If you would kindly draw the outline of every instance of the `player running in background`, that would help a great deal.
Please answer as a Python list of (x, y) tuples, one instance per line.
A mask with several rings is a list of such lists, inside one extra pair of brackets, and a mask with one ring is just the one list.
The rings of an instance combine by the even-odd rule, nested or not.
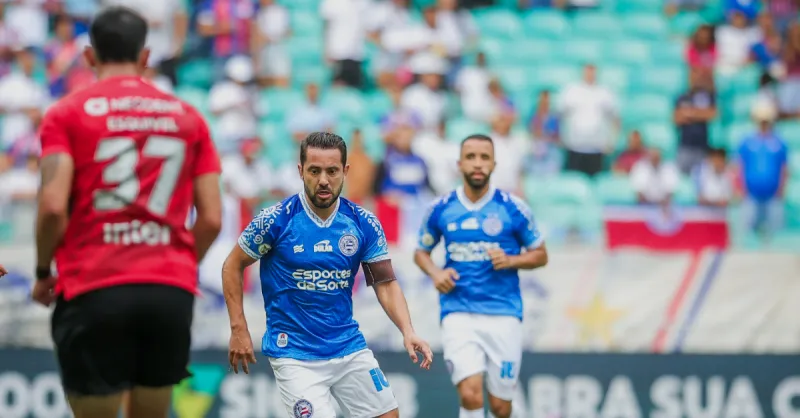
[(429, 345), (415, 334), (406, 301), (394, 274), (382, 226), (373, 214), (340, 196), (348, 169), (346, 144), (339, 135), (318, 132), (310, 134), (301, 144), (299, 171), (304, 183), (304, 191), (260, 212), (245, 230), (223, 266), (223, 287), (231, 324), (229, 361), (236, 373), (240, 362), (245, 373), (249, 373), (248, 362), (255, 363), (251, 338), (243, 311), (242, 271), (260, 258), (261, 284), (267, 316), (267, 330), (262, 340), (261, 351), (269, 357), (288, 417), (335, 418), (335, 409), (330, 400), (332, 394), (348, 418), (398, 418), (398, 404), (387, 381), (353, 317), (352, 289), (359, 265), (363, 267), (366, 283), (373, 288), (386, 313), (403, 334), (404, 345), (413, 361), (418, 362), (417, 352), (423, 353), (421, 368), (428, 369), (433, 359)]
[[(543, 239), (533, 220), (530, 208), (517, 197), (490, 186), (490, 177), (495, 167), (494, 146), (491, 138), (484, 135), (473, 135), (462, 141), (459, 164), (465, 184), (434, 203), (421, 226), (419, 248), (415, 253), (414, 262), (433, 279), (436, 289), (440, 292), (442, 337), (445, 360), (460, 397), (461, 406), (459, 418), (484, 418), (483, 380), (485, 374), (491, 412), (498, 418), (511, 417), (511, 405), (522, 355), (522, 303), (517, 270), (543, 267), (547, 262), (547, 254)], [(432, 261), (430, 253), (443, 238), (445, 243), (446, 263), (442, 269)]]
[[(219, 160), (203, 118), (192, 108), (139, 78), (149, 57), (144, 47), (148, 22), (130, 9), (115, 7), (100, 11), (90, 26), (91, 46), (84, 55), (97, 72), (98, 82), (61, 100), (48, 111), (42, 123), (41, 185), (36, 229), (37, 261), (33, 299), (46, 306), (56, 303), (52, 319), (52, 333), (66, 395), (76, 418), (117, 418), (123, 393), (130, 392), (127, 418), (165, 417), (169, 411), (172, 386), (188, 376), (190, 337), (198, 264), (220, 230)], [(190, 230), (185, 223), (193, 205), (197, 208), (196, 221)], [(57, 276), (51, 273), (51, 262), (55, 261)]]

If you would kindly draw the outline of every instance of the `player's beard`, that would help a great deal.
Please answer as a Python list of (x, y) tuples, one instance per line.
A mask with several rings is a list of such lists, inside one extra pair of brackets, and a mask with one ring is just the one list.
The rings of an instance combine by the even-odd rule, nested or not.
[(475, 191), (480, 190), (486, 187), (489, 182), (491, 177), (491, 173), (486, 174), (485, 176), (479, 179), (476, 179), (471, 176), (471, 173), (463, 173), (462, 172), (465, 184)]
[[(336, 189), (331, 187), (323, 188), (318, 187), (316, 191), (311, 190), (311, 188), (306, 184), (304, 184), (304, 189), (307, 197), (314, 206), (320, 209), (326, 209), (333, 205), (337, 200), (343, 189), (344, 185), (343, 183)], [(317, 193), (321, 191), (328, 191), (332, 194), (328, 199), (323, 199), (317, 196)]]

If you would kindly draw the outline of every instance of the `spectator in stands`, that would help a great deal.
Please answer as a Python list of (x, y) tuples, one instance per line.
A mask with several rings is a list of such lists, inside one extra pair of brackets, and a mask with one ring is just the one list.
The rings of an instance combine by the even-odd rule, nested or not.
[(630, 173), (631, 183), (637, 194), (639, 203), (644, 204), (650, 204), (666, 206), (670, 204), (672, 197), (679, 184), (680, 176), (678, 169), (672, 162), (662, 160), (662, 154), (660, 150), (656, 148), (648, 149), (646, 157), (641, 159), (635, 163)]
[(709, 146), (709, 124), (717, 115), (716, 101), (715, 94), (711, 86), (710, 73), (704, 70), (692, 69), (689, 74), (689, 90), (683, 94), (677, 99), (673, 115), (674, 122), (678, 128), (679, 136), (677, 163), (682, 173), (687, 174), (697, 165), (703, 161)]
[(495, 155), (496, 166), (491, 178), (492, 184), (499, 189), (522, 196), (522, 188), (523, 164), (527, 159), (530, 152), (530, 143), (526, 136), (511, 131), (515, 118), (514, 113), (499, 113), (494, 118), (491, 125), (492, 130), (489, 136), (493, 139)]
[(19, 0), (15, 1), (6, 1), (8, 5), (6, 7), (3, 19), (10, 30), (16, 34), (16, 42), (20, 45), (25, 45), (40, 50), (46, 44), (48, 37), (48, 14), (44, 8), (41, 0)]
[(91, 20), (100, 7), (100, 0), (63, 0), (63, 11), (75, 20), (76, 24), (76, 35), (86, 34)]
[(756, 0), (723, 0), (723, 10), (725, 15), (728, 16), (733, 13), (740, 13), (749, 20), (754, 20), (758, 15), (760, 7), (760, 1)]
[(215, 79), (222, 79), (225, 75), (225, 64), (231, 57), (251, 52), (251, 23), (255, 14), (254, 5), (251, 0), (203, 0), (199, 7), (197, 18), (197, 31), (201, 36), (212, 39), (212, 56), (214, 63)]
[(779, 107), (777, 87), (778, 83), (769, 73), (762, 73), (759, 79), (759, 88), (755, 97), (755, 101), (765, 101), (773, 104), (778, 109)]
[(15, 52), (16, 71), (0, 78), (0, 111), (5, 116), (0, 131), (0, 148), (6, 148), (12, 146), (14, 142), (23, 137), (29, 136), (35, 132), (35, 127), (42, 115), (42, 111), (49, 101), (49, 96), (45, 88), (33, 78), (36, 64), (36, 52), (31, 48), (22, 48)]
[(715, 35), (713, 26), (705, 24), (699, 26), (695, 31), (691, 38), (686, 51), (686, 59), (689, 66), (693, 68), (700, 68), (709, 70), (713, 69), (717, 59), (717, 53)]
[(298, 144), (309, 134), (316, 131), (328, 131), (332, 130), (335, 124), (335, 115), (329, 110), (321, 106), (319, 102), (319, 88), (316, 84), (310, 83), (305, 86), (306, 99), (306, 103), (297, 108), (293, 109), (287, 113), (286, 125), (291, 135)]
[(334, 83), (359, 88), (363, 87), (362, 63), (365, 57), (368, 22), (372, 5), (369, 0), (323, 0), (320, 5), (320, 14), (325, 21), (326, 28), (325, 41), (325, 57), (328, 62), (334, 65)]
[(457, 0), (437, 0), (436, 5), (436, 24), (439, 38), (442, 43), (444, 56), (449, 60), (449, 71), (447, 74), (447, 85), (453, 86), (462, 64), (462, 56), (466, 50), (472, 46), (477, 40), (479, 33), (476, 25), (471, 14), (462, 8)]
[(40, 178), (39, 171), (39, 155), (34, 153), (29, 153), (25, 159), (24, 165), (20, 167), (13, 167), (4, 172), (0, 171), (0, 202), (17, 203), (34, 203), (38, 192)]
[(489, 85), (492, 80), (492, 75), (487, 66), (486, 55), (482, 52), (477, 52), (475, 65), (462, 67), (456, 78), (455, 89), (460, 95), (461, 106), (465, 116), (474, 120), (488, 122), (494, 111), (493, 106), (489, 105), (492, 101)]
[(398, 82), (396, 78), (398, 72), (405, 60), (406, 53), (409, 48), (408, 35), (414, 31), (415, 23), (409, 11), (409, 0), (381, 0), (374, 5), (373, 14), (369, 20), (369, 38), (381, 49), (374, 61), (374, 68), (378, 85), (383, 88), (387, 88)]
[(533, 112), (528, 121), (527, 126), (532, 140), (531, 153), (525, 164), (525, 170), (529, 175), (545, 176), (557, 174), (563, 166), (563, 160), (559, 145), (559, 127), (558, 120), (551, 103), (551, 95), (549, 90), (541, 90), (538, 96), (538, 100)]
[(286, 40), (291, 34), (291, 25), (289, 12), (285, 7), (272, 0), (260, 0), (256, 20), (256, 27), (254, 31), (253, 49), (255, 58), (257, 79), (262, 86), (289, 87), (291, 68), (291, 59), (286, 48)]
[(411, 147), (414, 138), (420, 126), (415, 118), (396, 114), (384, 121), (383, 131), (387, 147), (383, 161), (378, 166), (373, 190), (374, 194), (396, 204), (410, 197), (420, 197), (432, 192), (427, 166), (422, 158), (414, 154)]
[(773, 125), (778, 115), (778, 111), (770, 102), (755, 102), (751, 113), (754, 120), (758, 125), (758, 131), (745, 137), (738, 149), (738, 154), (744, 186), (743, 216), (748, 227), (763, 234), (765, 238), (783, 226), (783, 189), (788, 178), (787, 157), (787, 145), (773, 129)]
[(346, 179), (345, 196), (349, 199), (359, 204), (363, 204), (372, 196), (372, 190), (375, 182), (376, 168), (375, 164), (366, 152), (363, 135), (361, 130), (357, 129), (353, 131), (350, 143), (348, 147), (348, 161), (350, 168)]
[(539, 92), (537, 103), (531, 116), (528, 121), (528, 130), (534, 139), (557, 143), (559, 139), (559, 122), (551, 103), (551, 92), (546, 89)]
[(59, 97), (63, 95), (67, 92), (67, 80), (74, 71), (78, 69), (75, 62), (82, 59), (81, 55), (83, 51), (80, 49), (75, 36), (74, 23), (73, 19), (67, 15), (62, 14), (55, 17), (54, 24), (54, 37), (44, 48), (47, 70), (47, 75), (50, 93), (54, 97)]
[(706, 159), (703, 163), (696, 167), (693, 173), (693, 177), (698, 196), (698, 203), (702, 205), (717, 207), (724, 207), (728, 205), (733, 196), (733, 184), (731, 174), (728, 169), (725, 150), (721, 148), (715, 148), (710, 150)]
[(778, 34), (785, 34), (792, 23), (797, 20), (798, 14), (800, 8), (797, 0), (765, 0), (766, 9), (773, 20)]
[(460, 175), (457, 164), (459, 157), (459, 146), (457, 142), (446, 140), (446, 123), (444, 119), (436, 130), (423, 131), (415, 137), (412, 146), (412, 152), (422, 158), (425, 162), (427, 167), (431, 185), (437, 195), (442, 195), (453, 189), (460, 180)]
[(782, 79), (786, 73), (786, 68), (782, 60), (782, 38), (776, 31), (772, 30), (764, 34), (764, 38), (752, 46), (751, 50), (751, 54), (755, 62), (762, 67), (762, 70), (777, 79)]
[(697, 11), (705, 7), (706, 0), (666, 0), (665, 13), (668, 16), (672, 16), (681, 11)]
[(618, 173), (629, 174), (637, 162), (647, 156), (647, 151), (644, 145), (640, 132), (637, 130), (632, 130), (629, 135), (626, 147), (618, 156), (612, 167), (613, 171)]
[(761, 39), (761, 31), (758, 27), (752, 26), (747, 16), (741, 11), (737, 9), (732, 9), (728, 15), (728, 23), (717, 28), (715, 36), (718, 56), (716, 69), (724, 74), (733, 74), (749, 62), (751, 46)]
[(583, 80), (579, 82), (568, 85), (561, 93), (556, 107), (560, 122), (562, 143), (567, 150), (565, 169), (582, 172), (592, 176), (602, 171), (605, 156), (613, 150), (620, 125), (618, 113), (618, 100), (612, 91), (605, 87), (598, 85), (596, 81), (596, 67), (591, 64), (586, 64), (583, 70)]
[(211, 88), (208, 98), (208, 108), (217, 117), (215, 127), (214, 138), (220, 152), (224, 154), (237, 151), (241, 141), (250, 138), (256, 137), (256, 120), (253, 92), (249, 91), (248, 84), (253, 80), (254, 74), (253, 66), (249, 57), (243, 56), (234, 56), (225, 65), (226, 79), (220, 81)]
[(252, 216), (262, 203), (271, 199), (284, 197), (274, 185), (275, 173), (268, 161), (262, 155), (263, 146), (260, 139), (252, 138), (242, 141), (238, 153), (226, 155), (222, 160), (222, 181), (227, 191), (241, 201), (244, 212)]
[(415, 113), (422, 119), (422, 129), (429, 130), (435, 130), (444, 118), (447, 104), (447, 96), (441, 91), (443, 75), (447, 73), (447, 62), (440, 57), (430, 52), (423, 52), (415, 55), (411, 60), (410, 64), (412, 72), (418, 76), (418, 81), (404, 91), (401, 98), (401, 108)]
[(796, 23), (791, 25), (788, 31), (786, 44), (784, 48), (783, 59), (786, 70), (786, 77), (780, 83), (778, 89), (778, 98), (781, 113), (795, 117), (800, 117), (800, 24)]

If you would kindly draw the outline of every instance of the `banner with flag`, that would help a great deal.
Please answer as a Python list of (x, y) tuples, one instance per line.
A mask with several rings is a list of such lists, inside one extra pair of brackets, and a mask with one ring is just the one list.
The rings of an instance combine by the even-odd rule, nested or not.
[(643, 206), (611, 206), (604, 208), (604, 220), (607, 248), (611, 249), (630, 248), (640, 248), (658, 251), (697, 251), (705, 249), (724, 249), (728, 247), (729, 235), (725, 209), (704, 207), (684, 207), (674, 206), (666, 207), (645, 205)]

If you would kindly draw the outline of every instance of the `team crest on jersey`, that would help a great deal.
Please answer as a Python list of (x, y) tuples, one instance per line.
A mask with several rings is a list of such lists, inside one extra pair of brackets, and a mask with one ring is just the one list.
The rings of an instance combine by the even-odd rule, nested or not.
[(503, 223), (498, 217), (494, 216), (490, 216), (485, 219), (482, 223), (482, 228), (483, 232), (490, 236), (495, 236), (499, 235), (502, 231), (503, 227)]
[(304, 399), (299, 399), (295, 404), (293, 408), (294, 418), (313, 418), (313, 405), (308, 401)]
[(350, 234), (344, 234), (340, 239), (338, 243), (339, 249), (343, 255), (348, 256), (352, 256), (357, 252), (358, 248), (358, 240), (354, 235)]
[(433, 245), (435, 241), (433, 236), (429, 233), (425, 232), (422, 236), (421, 240), (422, 244), (426, 246), (430, 246)]
[(84, 104), (84, 110), (87, 115), (92, 116), (102, 116), (106, 115), (109, 111), (109, 106), (108, 99), (103, 97), (88, 98)]
[(271, 246), (267, 244), (261, 244), (258, 248), (259, 253), (262, 255), (266, 254), (271, 248)]
[(288, 335), (285, 333), (279, 333), (276, 342), (277, 347), (282, 348), (286, 347), (288, 344)]

